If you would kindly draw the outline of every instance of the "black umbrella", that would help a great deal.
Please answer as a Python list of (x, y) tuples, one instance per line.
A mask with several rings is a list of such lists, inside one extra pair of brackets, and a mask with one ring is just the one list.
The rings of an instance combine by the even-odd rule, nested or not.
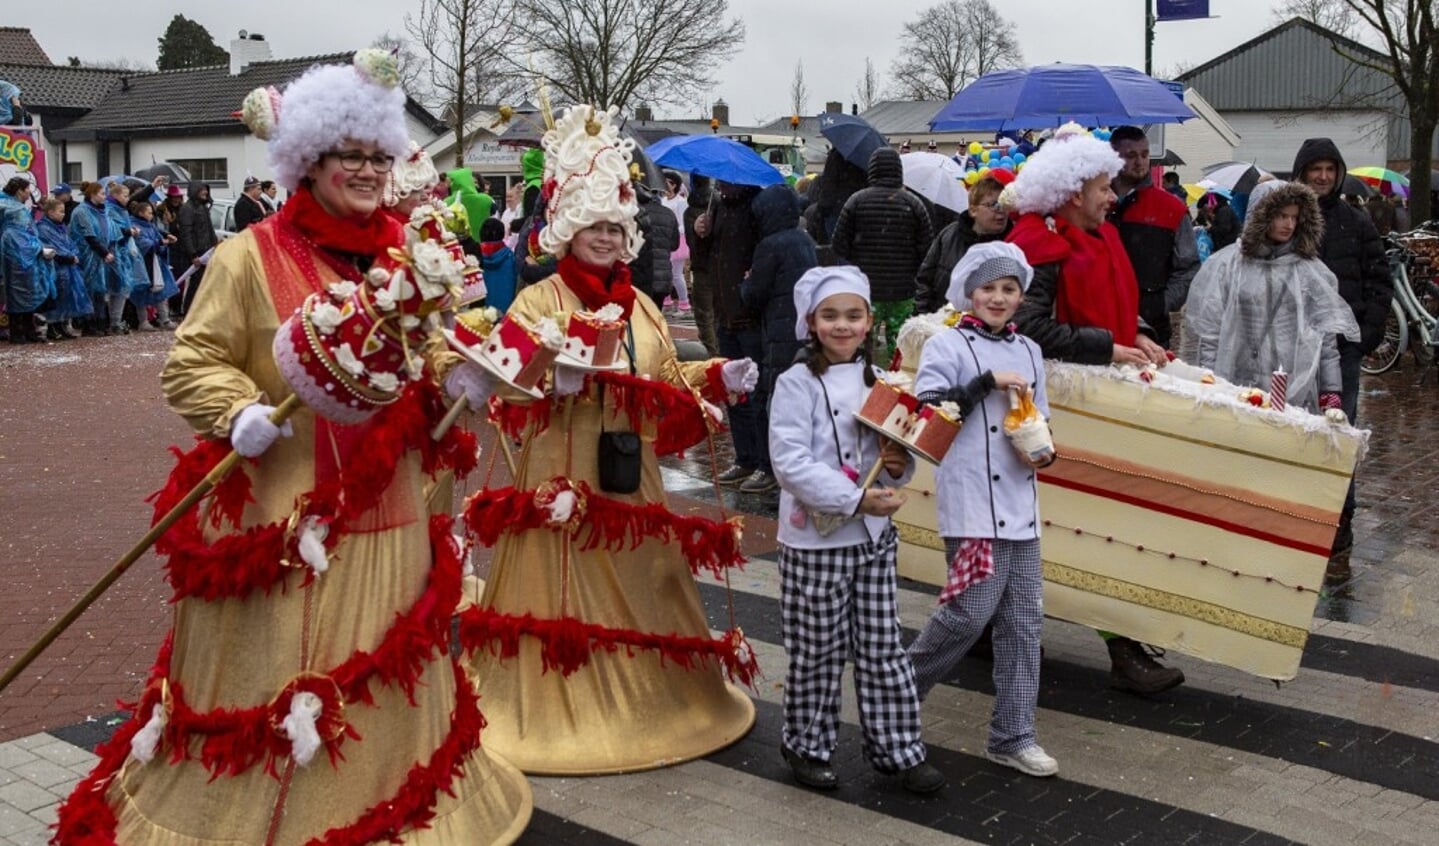
[(1164, 155), (1158, 158), (1151, 159), (1151, 165), (1156, 166), (1160, 166), (1173, 167), (1185, 165), (1187, 163), (1176, 153), (1171, 149), (1165, 151)]
[(192, 178), (185, 168), (167, 161), (161, 161), (135, 171), (135, 176), (150, 183), (156, 176), (166, 176), (171, 183), (180, 184), (188, 184)]
[(1367, 198), (1372, 196), (1376, 193), (1373, 187), (1369, 185), (1357, 177), (1346, 173), (1345, 179), (1341, 188), (1341, 194)]
[(842, 113), (827, 112), (819, 115), (820, 132), (846, 160), (862, 169), (867, 169), (870, 156), (874, 151), (887, 145), (884, 139), (872, 125), (858, 116), (847, 115)]

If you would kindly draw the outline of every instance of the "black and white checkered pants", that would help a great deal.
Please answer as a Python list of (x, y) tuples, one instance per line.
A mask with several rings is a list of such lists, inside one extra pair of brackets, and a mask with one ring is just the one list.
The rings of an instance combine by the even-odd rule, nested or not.
[(783, 745), (807, 758), (829, 761), (837, 742), (843, 668), (847, 655), (853, 655), (855, 684), (866, 758), (879, 772), (892, 773), (912, 767), (926, 760), (913, 667), (902, 645), (896, 598), (897, 535), (891, 526), (877, 542), (832, 549), (797, 549), (780, 546), (782, 629), (789, 660), (784, 701)]
[[(959, 595), (938, 609), (910, 648), (920, 698), (926, 697), (933, 686), (951, 675), (958, 663), (978, 639), (987, 623), (993, 622), (993, 676), (996, 692), (987, 745), (992, 752), (1010, 754), (1036, 744), (1035, 713), (1040, 677), (1040, 643), (1043, 619), (1042, 570), (1039, 539), (1019, 541), (995, 539), (993, 543), (994, 574), (968, 587)], [(944, 538), (946, 561), (952, 560), (960, 545), (960, 538)]]

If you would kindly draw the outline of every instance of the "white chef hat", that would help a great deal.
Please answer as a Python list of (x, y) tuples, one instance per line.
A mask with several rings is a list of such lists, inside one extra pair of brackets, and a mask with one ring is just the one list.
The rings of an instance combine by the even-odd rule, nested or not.
[(833, 295), (849, 293), (859, 295), (868, 305), (870, 301), (870, 283), (860, 268), (850, 265), (814, 267), (804, 273), (796, 283), (793, 294), (797, 317), (796, 326), (796, 339), (805, 341), (809, 336), (808, 317), (824, 300)]
[(950, 282), (946, 296), (957, 310), (967, 310), (971, 305), (971, 296), (976, 289), (993, 280), (1006, 277), (1014, 277), (1019, 281), (1022, 291), (1027, 291), (1033, 276), (1033, 270), (1020, 249), (1013, 244), (1000, 241), (978, 243), (969, 249), (951, 271)]

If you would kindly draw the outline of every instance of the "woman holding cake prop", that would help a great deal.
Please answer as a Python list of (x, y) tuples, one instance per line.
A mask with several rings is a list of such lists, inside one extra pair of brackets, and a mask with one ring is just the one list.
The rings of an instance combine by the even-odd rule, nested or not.
[[(252, 460), (218, 486), (206, 512), (181, 521), (158, 543), (174, 592), (175, 621), (132, 718), (99, 752), (101, 761), (60, 809), (56, 841), (169, 846), (220, 841), (239, 844), (511, 842), (527, 824), (532, 800), (522, 774), (480, 746), (483, 717), (470, 681), (448, 652), (450, 616), (459, 596), (460, 566), (446, 517), (428, 518), (421, 490), (424, 476), (474, 457), (457, 435), (436, 446), (428, 432), (442, 411), (435, 369), (463, 370), (447, 352), (424, 356), (417, 345), (434, 329), (433, 309), (451, 295), (457, 275), (442, 244), (413, 239), (376, 210), (386, 172), (406, 145), (404, 107), (392, 57), (380, 51), (359, 51), (352, 66), (315, 66), (280, 93), (260, 90), (246, 99), (246, 124), (268, 143), (271, 165), (291, 196), (281, 211), (220, 246), (206, 274), (209, 280), (179, 331), (161, 380), (168, 401), (202, 436), (158, 496), (157, 510), (173, 500), (233, 446)], [(283, 432), (270, 418), (271, 402), (288, 409), (297, 395), (306, 401)]]
[(1004, 425), (1011, 410), (1010, 392), (1034, 391), (1033, 403), (1042, 415), (1048, 416), (1041, 350), (1010, 323), (1034, 274), (1021, 251), (1011, 243), (995, 242), (974, 245), (953, 269), (947, 297), (962, 316), (954, 328), (929, 339), (914, 386), (922, 402), (956, 402), (966, 422), (937, 472), (938, 526), (949, 565), (947, 583), (939, 598), (941, 605), (909, 649), (921, 698), (948, 676), (992, 621), (995, 697), (986, 751), (988, 759), (1035, 777), (1054, 776), (1059, 766), (1036, 742), (1035, 713), (1039, 683), (1043, 607), (1036, 469), (1054, 462), (1054, 453), (1012, 443)]
[[(637, 205), (627, 172), (633, 141), (619, 138), (613, 111), (578, 105), (545, 134), (542, 249), (558, 257), (556, 273), (520, 291), (502, 322), (479, 353), (506, 370), (508, 382), (519, 384), (554, 365), (552, 374), (539, 384), (543, 399), (500, 383), (491, 414), (522, 441), (513, 488), (480, 490), (465, 504), (465, 521), (480, 543), (495, 546), (492, 564), (478, 607), (460, 613), (460, 640), (475, 653), (472, 667), (489, 722), (483, 740), (528, 773), (595, 774), (650, 769), (702, 756), (739, 740), (754, 723), (753, 703), (724, 674), (748, 681), (756, 666), (739, 630), (712, 637), (694, 578), (699, 567), (718, 575), (742, 562), (737, 524), (671, 514), (667, 509), (657, 455), (681, 450), (707, 437), (706, 407), (752, 388), (757, 374), (748, 360), (679, 363), (663, 315), (647, 297), (637, 297), (626, 264), (638, 253)], [(530, 334), (546, 319), (557, 316), (558, 341)]]
[(1259, 184), (1249, 199), (1249, 210), (1240, 240), (1215, 254), (1201, 268), (1191, 289), (1186, 322), (1198, 339), (1198, 363), (1236, 385), (1270, 387), (1272, 374), (1281, 369), (1288, 374), (1287, 403), (1314, 413), (1339, 408), (1340, 368), (1337, 335), (1357, 341), (1360, 332), (1352, 312), (1338, 292), (1338, 282), (1318, 256), (1324, 225), (1314, 193), (1304, 185), (1276, 180)]
[[(858, 425), (856, 416), (874, 382), (869, 333), (873, 323), (868, 279), (853, 265), (811, 268), (795, 283), (796, 338), (809, 344), (807, 357), (777, 377), (769, 424), (770, 450), (781, 489), (779, 522), (782, 628), (789, 664), (786, 675), (782, 753), (799, 784), (825, 790), (837, 788), (839, 779), (829, 763), (836, 747), (842, 672), (847, 654), (854, 654), (856, 690), (866, 758), (877, 771), (899, 775), (904, 789), (921, 795), (938, 791), (947, 781), (926, 759), (913, 668), (903, 649), (896, 609), (897, 534), (890, 517), (906, 500), (897, 490), (913, 474), (913, 460), (901, 446)], [(860, 485), (859, 469), (883, 462), (885, 486)]]

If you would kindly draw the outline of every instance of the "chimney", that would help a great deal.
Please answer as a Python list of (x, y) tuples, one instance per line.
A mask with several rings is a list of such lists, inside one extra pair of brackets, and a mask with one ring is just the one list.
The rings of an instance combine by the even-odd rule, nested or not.
[(267, 61), (272, 58), (270, 46), (262, 34), (255, 33), (251, 34), (244, 30), (240, 30), (238, 38), (230, 42), (230, 75), (237, 75), (241, 73), (250, 65), (256, 62)]
[(843, 109), (843, 105), (842, 102), (836, 101), (828, 101), (825, 105), (825, 113), (842, 113)]
[(643, 124), (654, 121), (653, 113), (651, 107), (645, 105), (636, 107), (634, 116), (635, 120)]
[(723, 99), (719, 99), (713, 104), (712, 111), (712, 118), (722, 126), (729, 126), (729, 111), (728, 106)]

